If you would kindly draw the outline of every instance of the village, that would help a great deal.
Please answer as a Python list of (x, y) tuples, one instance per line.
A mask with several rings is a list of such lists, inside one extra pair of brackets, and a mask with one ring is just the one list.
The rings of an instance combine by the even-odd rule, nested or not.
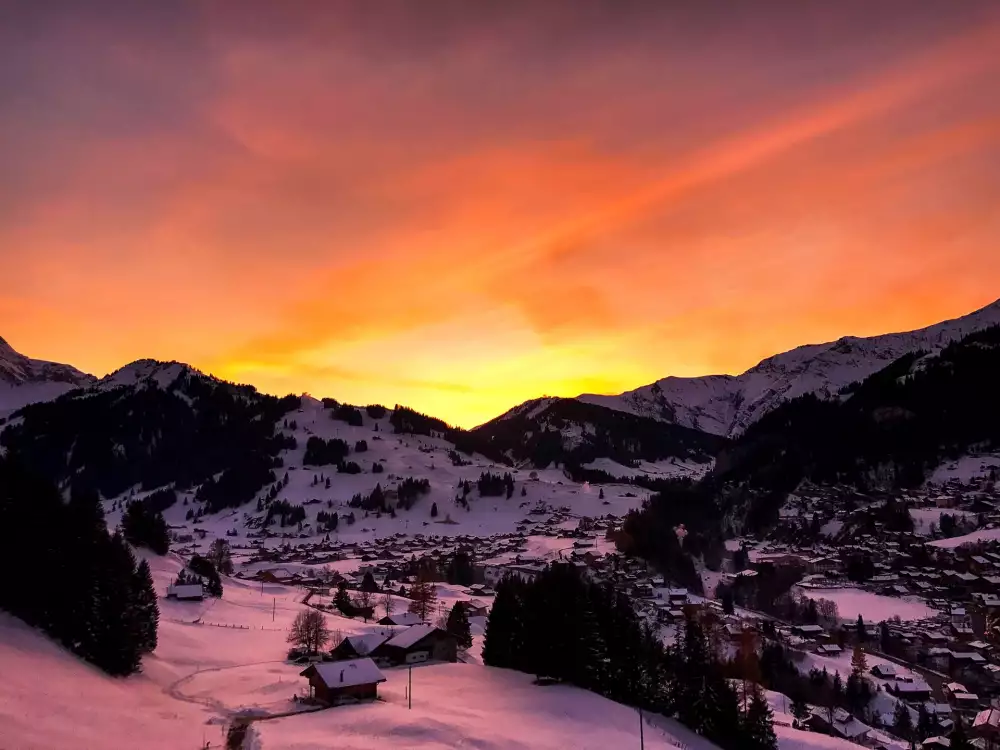
[[(587, 580), (606, 583), (631, 597), (637, 609), (669, 640), (678, 624), (691, 615), (713, 624), (723, 652), (734, 653), (748, 638), (779, 643), (802, 673), (821, 670), (847, 678), (859, 650), (864, 653), (865, 677), (876, 694), (868, 707), (856, 712), (833, 704), (811, 706), (810, 715), (792, 718), (793, 724), (875, 749), (899, 747), (892, 732), (901, 704), (910, 712), (913, 726), (929, 717), (937, 733), (917, 743), (927, 747), (948, 747), (947, 736), (958, 721), (985, 744), (999, 739), (1000, 653), (996, 641), (1000, 611), (1000, 495), (990, 480), (946, 484), (889, 496), (864, 496), (830, 487), (806, 488), (782, 510), (782, 523), (773, 538), (730, 540), (718, 571), (703, 570), (703, 590), (695, 592), (653, 572), (644, 562), (619, 555), (611, 542), (618, 519), (574, 517), (568, 507), (553, 508), (538, 504), (526, 512), (514, 533), (446, 536), (404, 533), (358, 541), (324, 540), (268, 547), (259, 539), (233, 545), (234, 575), (254, 582), (302, 587), (311, 606), (333, 610), (332, 599), (338, 586), (359, 592), (370, 579), (379, 590), (404, 596), (421, 575), (458, 587), (463, 606), (482, 632), (496, 584), (507, 574), (530, 580), (554, 560), (574, 565)], [(380, 670), (429, 662), (453, 662), (463, 657), (454, 639), (443, 627), (446, 611), (442, 603), (435, 626), (410, 613), (386, 613), (374, 622), (384, 630), (341, 638), (321, 660), (305, 668), (307, 699), (328, 705), (374, 697), (385, 676)], [(772, 607), (754, 609), (756, 590), (777, 580), (794, 581), (785, 597), (801, 604), (792, 617)]]

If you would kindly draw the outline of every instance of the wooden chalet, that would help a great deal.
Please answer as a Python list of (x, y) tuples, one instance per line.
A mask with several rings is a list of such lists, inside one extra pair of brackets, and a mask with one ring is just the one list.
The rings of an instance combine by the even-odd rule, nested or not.
[(365, 700), (373, 700), (377, 698), (377, 685), (387, 680), (371, 658), (360, 658), (346, 661), (319, 663), (310, 666), (299, 674), (309, 679), (310, 695), (318, 701), (330, 705), (334, 705)]

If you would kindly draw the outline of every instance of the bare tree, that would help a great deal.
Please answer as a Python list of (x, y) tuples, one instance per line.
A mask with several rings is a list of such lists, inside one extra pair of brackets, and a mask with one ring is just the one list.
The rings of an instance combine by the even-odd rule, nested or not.
[(367, 622), (374, 608), (373, 602), (374, 598), (374, 593), (363, 589), (359, 591), (356, 602), (356, 606), (360, 609), (366, 623)]
[(324, 615), (317, 610), (307, 609), (299, 612), (294, 621), (290, 632), (287, 638), (287, 642), (296, 644), (310, 653), (318, 653), (323, 646), (330, 638), (330, 633), (327, 627)]
[(386, 618), (390, 617), (393, 612), (395, 604), (391, 592), (387, 590), (380, 598), (379, 603)]
[(211, 544), (207, 553), (207, 557), (213, 564), (217, 571), (228, 576), (233, 573), (233, 564), (231, 558), (230, 544), (227, 540), (220, 538), (216, 538)]
[(411, 601), (408, 608), (409, 612), (416, 614), (420, 617), (422, 621), (426, 622), (430, 614), (432, 613), (437, 600), (437, 594), (435, 585), (425, 575), (421, 575), (411, 588), (410, 593)]
[(332, 631), (331, 631), (328, 643), (331, 650), (336, 648), (346, 639), (342, 629), (337, 629)]

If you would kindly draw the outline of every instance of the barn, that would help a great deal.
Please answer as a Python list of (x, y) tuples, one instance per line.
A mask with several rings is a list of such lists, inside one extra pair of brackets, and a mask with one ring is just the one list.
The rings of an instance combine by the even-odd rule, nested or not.
[(382, 663), (393, 665), (407, 665), (430, 661), (457, 662), (457, 639), (447, 632), (430, 624), (418, 624), (401, 631), (371, 651), (371, 657)]
[(387, 679), (370, 658), (361, 658), (344, 661), (313, 664), (299, 674), (309, 679), (310, 693), (317, 701), (330, 705), (366, 700), (373, 700), (377, 698), (377, 685)]

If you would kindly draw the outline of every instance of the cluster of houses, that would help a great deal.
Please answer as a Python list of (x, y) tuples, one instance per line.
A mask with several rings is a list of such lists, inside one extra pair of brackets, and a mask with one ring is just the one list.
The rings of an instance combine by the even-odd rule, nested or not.
[[(376, 698), (378, 685), (387, 679), (382, 669), (415, 665), (430, 662), (456, 662), (458, 658), (458, 643), (453, 635), (433, 625), (421, 622), (413, 615), (405, 613), (401, 615), (389, 616), (379, 622), (387, 627), (383, 631), (346, 637), (332, 649), (326, 660), (311, 665), (299, 674), (308, 680), (310, 698), (322, 704), (331, 705)], [(402, 629), (395, 628), (406, 622)]]

